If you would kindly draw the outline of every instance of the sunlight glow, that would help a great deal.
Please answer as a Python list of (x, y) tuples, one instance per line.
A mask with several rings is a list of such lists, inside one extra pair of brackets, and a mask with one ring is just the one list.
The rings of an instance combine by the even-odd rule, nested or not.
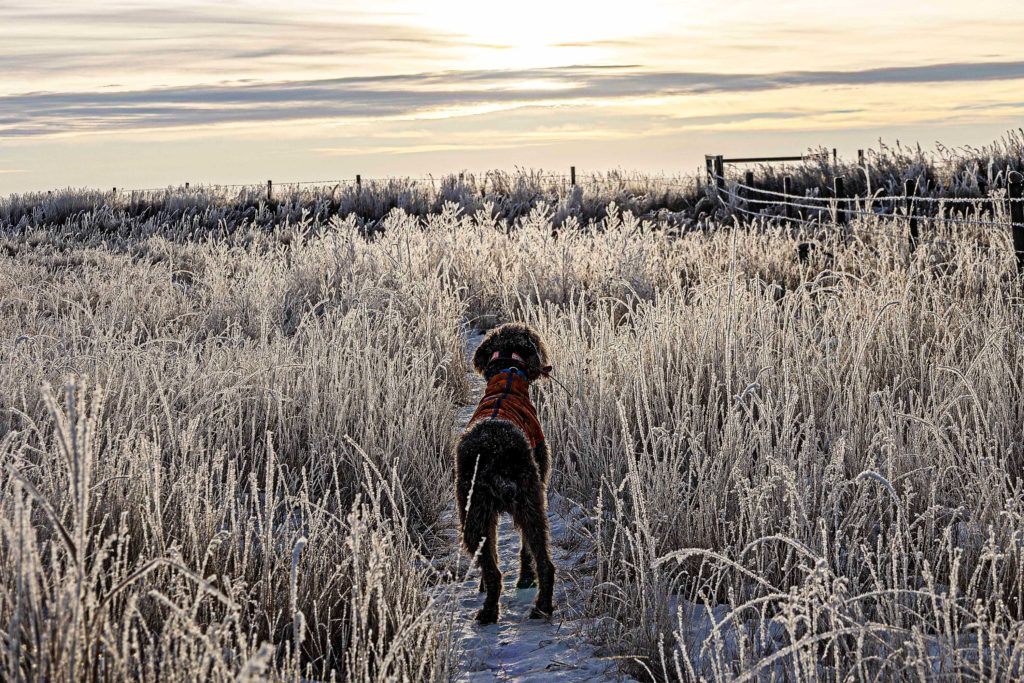
[(654, 34), (663, 28), (669, 15), (662, 0), (633, 0), (627, 7), (618, 2), (554, 2), (550, 0), (521, 0), (497, 3), (474, 0), (442, 0), (419, 6), (414, 15), (415, 23), (430, 30), (454, 34), (466, 68), (522, 68), (614, 58), (623, 46), (636, 39)]

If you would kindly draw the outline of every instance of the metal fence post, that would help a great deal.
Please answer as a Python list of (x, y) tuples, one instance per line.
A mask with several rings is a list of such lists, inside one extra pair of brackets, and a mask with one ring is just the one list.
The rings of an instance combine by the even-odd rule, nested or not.
[(1019, 273), (1024, 273), (1024, 175), (1018, 172), (1011, 172), (1008, 176), (1008, 192), (1014, 249), (1016, 253)]
[(918, 246), (919, 236), (918, 220), (916, 216), (915, 208), (913, 199), (916, 195), (917, 181), (909, 178), (905, 180), (904, 188), (905, 200), (905, 209), (908, 217), (909, 231), (909, 253), (913, 254)]

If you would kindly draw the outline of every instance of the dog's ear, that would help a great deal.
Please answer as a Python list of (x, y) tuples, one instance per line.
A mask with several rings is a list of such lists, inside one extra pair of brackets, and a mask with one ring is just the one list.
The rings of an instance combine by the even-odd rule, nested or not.
[(549, 365), (549, 360), (548, 351), (540, 336), (532, 327), (524, 326), (523, 329), (528, 340), (529, 345), (532, 346), (533, 353), (528, 360), (528, 366), (527, 370), (532, 379), (549, 376), (553, 368)]
[(549, 361), (548, 350), (537, 332), (531, 327), (527, 327), (526, 329), (531, 342), (542, 366), (547, 366)]
[(493, 334), (489, 334), (481, 343), (474, 354), (473, 359), (473, 364), (474, 368), (479, 374), (483, 375), (490, 358), (493, 354), (495, 343)]

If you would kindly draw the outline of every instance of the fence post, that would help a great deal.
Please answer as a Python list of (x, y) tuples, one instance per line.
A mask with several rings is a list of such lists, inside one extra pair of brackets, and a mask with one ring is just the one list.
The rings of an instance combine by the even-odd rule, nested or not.
[(754, 174), (752, 170), (747, 170), (744, 177), (746, 188), (745, 193), (744, 193), (748, 210), (754, 213), (759, 213), (759, 202), (754, 200)]
[(570, 170), (570, 183), (572, 187), (576, 187), (576, 167), (571, 165)]
[(357, 174), (356, 177), (356, 188), (357, 194), (361, 194), (361, 174)]
[(838, 163), (837, 148), (833, 148), (832, 150), (832, 154), (833, 166), (837, 167)]
[(842, 204), (842, 200), (846, 198), (844, 177), (837, 175), (834, 179), (834, 191), (836, 202), (835, 207), (834, 222), (841, 225), (845, 225), (847, 221), (847, 216)]
[(112, 194), (116, 195), (117, 193), (117, 188), (116, 186), (112, 188)]
[[(783, 177), (782, 191), (784, 195), (792, 195), (792, 180), (791, 176), (787, 175)], [(785, 215), (787, 219), (793, 218), (793, 208), (788, 196), (783, 198), (785, 210)]]
[(185, 190), (189, 190), (190, 186), (190, 184), (187, 180), (185, 183)]
[(268, 180), (267, 183), (267, 198), (269, 201), (272, 197), (272, 180)]
[(1012, 225), (1012, 232), (1014, 248), (1016, 253), (1019, 273), (1024, 272), (1024, 175), (1018, 172), (1011, 172), (1008, 176), (1008, 196), (1010, 203), (1010, 213)]
[(918, 220), (917, 220), (913, 198), (916, 196), (917, 182), (915, 179), (905, 179), (904, 187), (905, 201), (905, 208), (909, 223), (909, 253), (913, 254), (918, 246), (919, 236)]
[(858, 165), (862, 167), (864, 166), (865, 152), (863, 149), (859, 149), (858, 152)]

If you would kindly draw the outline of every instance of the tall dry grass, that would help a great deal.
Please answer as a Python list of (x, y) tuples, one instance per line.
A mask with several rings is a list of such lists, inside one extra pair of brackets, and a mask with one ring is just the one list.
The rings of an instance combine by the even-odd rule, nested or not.
[[(590, 628), (639, 678), (709, 680), (1005, 680), (1022, 674), (1021, 389), (1024, 385), (1020, 290), (1008, 236), (955, 229), (909, 256), (901, 225), (873, 220), (824, 231), (808, 264), (795, 259), (799, 234), (763, 223), (740, 228), (708, 223), (681, 236), (666, 234), (610, 202), (596, 222), (582, 224), (540, 203), (511, 221), (500, 209), (446, 203), (419, 217), (392, 210), (370, 236), (356, 217), (313, 216), (264, 228), (191, 219), (132, 219), (110, 231), (85, 213), (49, 230), (8, 230), (0, 257), (3, 374), (0, 378), (0, 544), (0, 662), (14, 678), (305, 677), (443, 679), (452, 673), (451, 615), (426, 598), (431, 555), (451, 550), (442, 546), (454, 409), (466, 396), (462, 329), (519, 318), (537, 326), (550, 344), (559, 382), (539, 389), (538, 405), (555, 453), (554, 487), (589, 513), (571, 532), (592, 549), (583, 584)], [(77, 377), (62, 402), (41, 389)]]
[[(438, 542), (448, 474), (455, 403), (465, 392), (461, 304), (439, 270), (414, 279), (395, 262), (400, 244), (366, 244), (351, 225), (294, 241), (283, 251), (272, 236), (255, 235), (247, 248), (215, 241), (179, 245), (156, 237), (99, 247), (67, 248), (46, 236), (6, 261), (0, 272), (3, 374), (0, 378), (0, 520), (0, 624), (0, 665), (11, 680), (225, 679), (243, 675), (338, 677), (350, 680), (446, 679), (453, 651), (445, 616), (431, 609), (424, 588), (433, 577), (422, 554)], [(75, 377), (63, 403), (49, 396), (43, 387)]]

